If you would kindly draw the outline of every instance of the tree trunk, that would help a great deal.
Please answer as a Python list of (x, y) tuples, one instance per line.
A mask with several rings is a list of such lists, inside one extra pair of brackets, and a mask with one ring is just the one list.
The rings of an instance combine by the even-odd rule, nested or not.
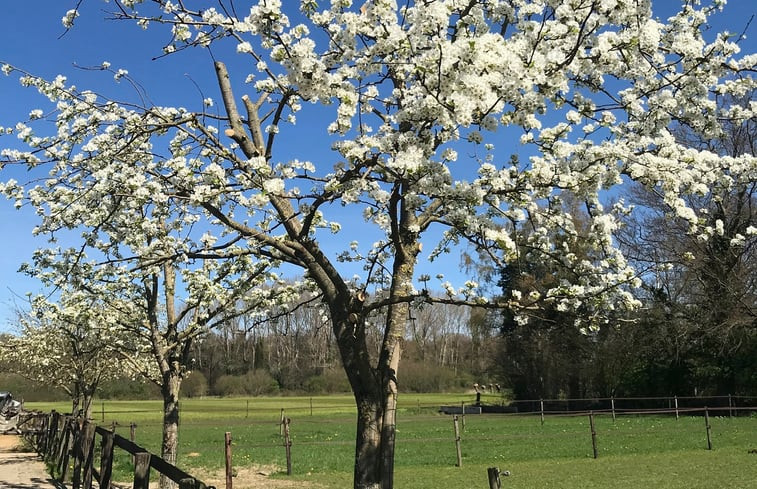
[[(397, 387), (397, 373), (410, 305), (406, 302), (391, 304), (388, 308), (384, 336), (378, 362), (375, 368), (371, 366), (365, 339), (365, 325), (363, 320), (351, 326), (337, 328), (337, 336), (343, 361), (355, 398), (358, 412), (354, 480), (354, 489), (392, 489), (395, 451)], [(395, 264), (391, 294), (396, 297), (406, 296), (413, 271), (414, 255), (408, 260)], [(344, 319), (351, 317), (346, 311), (342, 311)], [(341, 324), (350, 324), (348, 320)]]
[(356, 449), (354, 471), (354, 489), (381, 489), (381, 458), (383, 423), (381, 405), (378, 399), (367, 396), (360, 399), (356, 399), (358, 413), (357, 420)]
[[(409, 310), (409, 303), (390, 304), (388, 312), (384, 338), (378, 365), (378, 370), (380, 386), (382, 423), (380, 431), (381, 445), (380, 478), (381, 476), (381, 489), (392, 489), (393, 485), (396, 427), (396, 408), (398, 388), (397, 383), (397, 375)], [(404, 283), (410, 283), (406, 275), (395, 272), (395, 280), (400, 280)]]
[(396, 428), (396, 395), (387, 396), (379, 392), (372, 394), (365, 393), (356, 394), (357, 412), (357, 422), (356, 445), (354, 473), (354, 489), (391, 489), (393, 485), (394, 451)]
[(79, 408), (81, 400), (78, 393), (79, 392), (75, 393), (71, 396), (72, 405), (71, 412), (72, 416), (77, 416), (78, 413), (80, 408)]
[[(175, 465), (177, 457), (178, 445), (179, 413), (179, 396), (181, 381), (181, 375), (177, 372), (170, 371), (163, 374), (163, 383), (161, 387), (163, 399), (163, 431), (161, 457), (170, 464)], [(168, 489), (174, 487), (174, 483), (164, 475), (160, 476), (160, 489)]]
[(95, 390), (94, 388), (88, 389), (85, 388), (82, 394), (82, 400), (81, 411), (83, 419), (88, 420), (92, 419), (93, 400), (94, 396)]

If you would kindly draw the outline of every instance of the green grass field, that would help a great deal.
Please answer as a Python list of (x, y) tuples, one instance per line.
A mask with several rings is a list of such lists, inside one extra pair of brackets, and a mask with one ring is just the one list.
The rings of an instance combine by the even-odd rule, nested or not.
[[(757, 447), (757, 417), (711, 417), (713, 451), (707, 451), (704, 417), (619, 416), (614, 423), (609, 415), (595, 416), (599, 459), (594, 460), (588, 417), (548, 417), (542, 426), (539, 416), (467, 415), (462, 435), (462, 466), (457, 468), (452, 417), (436, 413), (440, 405), (460, 404), (461, 395), (408, 395), (400, 399), (397, 436), (395, 488), (408, 489), (440, 487), (488, 487), (486, 468), (495, 466), (512, 473), (502, 480), (502, 486), (509, 488), (694, 488), (718, 488), (757, 489), (757, 453), (748, 453)], [(325, 488), (342, 488), (351, 486), (354, 440), (354, 409), (350, 395), (321, 397), (280, 397), (245, 399), (207, 399), (182, 401), (179, 466), (188, 471), (220, 471), (224, 464), (224, 432), (232, 432), (234, 467), (261, 465), (279, 467), (274, 477), (313, 483)], [(129, 437), (129, 423), (136, 423), (136, 442), (154, 453), (160, 453), (160, 401), (108, 401), (95, 405), (94, 419), (101, 425), (117, 424), (117, 433)], [(293, 476), (283, 474), (286, 462), (279, 424), (282, 408), (291, 421)], [(128, 456), (119, 456), (117, 472), (125, 478), (131, 469)], [(54, 408), (65, 412), (67, 405), (28, 403), (27, 407), (47, 411)]]

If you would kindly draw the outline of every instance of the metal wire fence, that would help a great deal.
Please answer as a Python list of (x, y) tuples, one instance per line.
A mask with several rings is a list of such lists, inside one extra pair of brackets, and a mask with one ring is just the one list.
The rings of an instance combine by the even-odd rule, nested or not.
[[(445, 415), (439, 404), (418, 401), (414, 403), (405, 398), (398, 416), (397, 437), (397, 466), (455, 465), (503, 460), (507, 461), (654, 453), (663, 451), (720, 449), (726, 448), (755, 449), (757, 422), (757, 398), (744, 396), (612, 398), (506, 401), (495, 394), (479, 396), (479, 407), (506, 407), (507, 411), (491, 413), (467, 409), (476, 405), (476, 396), (461, 396), (458, 414)], [(189, 404), (182, 426), (182, 452), (204, 452), (213, 444), (222, 445), (221, 434), (225, 431), (233, 432), (236, 457), (242, 460), (293, 468), (294, 472), (305, 470), (341, 470), (349, 466), (354, 457), (355, 435), (355, 410), (346, 403), (329, 403), (327, 398), (288, 400), (281, 398), (286, 408), (275, 408), (270, 401), (263, 409), (254, 403), (214, 401), (213, 413), (201, 404)], [(153, 438), (157, 443), (160, 427), (159, 418), (141, 423), (136, 439)], [(105, 416), (127, 419), (131, 412), (107, 410)], [(289, 438), (285, 438), (282, 421), (291, 419)], [(121, 431), (127, 424), (120, 420), (114, 427)]]

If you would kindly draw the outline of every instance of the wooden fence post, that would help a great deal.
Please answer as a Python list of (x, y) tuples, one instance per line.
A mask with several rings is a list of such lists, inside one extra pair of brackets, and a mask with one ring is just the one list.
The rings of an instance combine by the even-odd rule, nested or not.
[(709, 407), (705, 406), (704, 411), (704, 416), (706, 429), (707, 449), (708, 450), (712, 450), (711, 435), (711, 425), (710, 427), (708, 408)]
[(225, 432), (225, 457), (226, 479), (226, 489), (232, 489), (233, 485), (232, 474), (233, 476), (232, 457), (232, 439), (231, 432)]
[(105, 404), (104, 400), (101, 404), (101, 420), (104, 424), (105, 420)]
[(44, 441), (43, 452), (43, 456), (46, 462), (50, 462), (53, 451), (54, 441), (57, 433), (58, 419), (58, 413), (54, 410), (52, 410), (48, 418), (47, 430)]
[(35, 424), (36, 432), (34, 437), (34, 441), (36, 450), (38, 454), (43, 454), (44, 441), (47, 431), (47, 425), (48, 417), (39, 415), (35, 417)]
[(78, 489), (82, 486), (87, 489), (90, 489), (92, 485), (92, 478), (93, 450), (95, 431), (96, 426), (88, 421), (84, 421), (77, 438), (74, 442), (74, 472), (72, 478), (72, 485), (73, 489)]
[(679, 408), (677, 395), (675, 396), (674, 397), (674, 407), (676, 416), (676, 420), (679, 420)]
[(505, 476), (510, 476), (510, 471), (501, 471), (496, 467), (488, 467), (487, 472), (490, 489), (501, 489), (501, 484), (500, 475)]
[(731, 394), (728, 394), (728, 400), (729, 414), (729, 418), (732, 418), (733, 416), (733, 407), (732, 398)]
[(454, 414), (453, 419), (455, 435), (456, 452), (457, 458), (457, 462), (456, 466), (462, 467), (461, 444), (461, 439), (458, 421), (458, 416)]
[(284, 432), (284, 423), (285, 419), (284, 412), (284, 408), (281, 408), (280, 413), (280, 421), (279, 425), (280, 427), (280, 436), (283, 436)]
[(47, 450), (47, 441), (49, 433), (50, 427), (50, 422), (52, 414), (51, 413), (41, 418), (42, 424), (38, 439), (38, 451), (40, 455), (44, 458), (46, 454)]
[[(134, 422), (130, 422), (130, 440), (133, 444), (134, 443), (136, 439), (136, 430), (137, 426)], [(132, 454), (132, 464), (136, 463), (135, 462), (134, 456)], [(115, 434), (115, 429), (111, 431)]]
[(612, 417), (614, 423), (616, 420), (615, 402), (614, 397), (611, 397), (611, 405)]
[(38, 454), (44, 456), (45, 452), (46, 440), (48, 429), (49, 416), (43, 415), (35, 416), (34, 424), (35, 422), (36, 433), (34, 437), (34, 446)]
[(72, 425), (76, 422), (73, 418), (66, 416), (63, 420), (63, 430), (58, 449), (57, 468), (59, 476), (61, 482), (65, 482), (68, 471), (69, 454), (74, 440), (74, 436), (75, 427)]
[(73, 463), (72, 486), (73, 489), (80, 489), (82, 484), (81, 480), (82, 466), (83, 461), (85, 457), (83, 444), (85, 439), (83, 426), (79, 425), (78, 421), (75, 421), (78, 428), (72, 444)]
[(291, 418), (285, 418), (283, 423), (284, 429), (284, 434), (285, 442), (284, 442), (286, 453), (287, 475), (292, 475), (292, 470), (291, 447), (290, 430), (290, 426)]
[(111, 489), (111, 483), (114, 445), (114, 432), (106, 432), (102, 435), (101, 446), (100, 469), (100, 476), (99, 485), (100, 489)]
[(310, 415), (312, 418), (313, 414), (313, 399), (314, 398), (310, 397)]
[(49, 453), (49, 463), (54, 464), (57, 460), (57, 454), (64, 432), (63, 425), (64, 421), (62, 415), (56, 412), (53, 421), (54, 425), (52, 428), (52, 436), (50, 440), (50, 445), (48, 449)]
[(61, 449), (61, 445), (63, 444), (63, 440), (66, 435), (66, 428), (65, 430), (66, 423), (65, 419), (63, 415), (58, 415), (55, 432), (54, 444), (52, 448), (51, 459), (51, 464), (56, 464), (60, 457), (59, 453)]
[(544, 403), (543, 399), (540, 399), (540, 415), (541, 425), (543, 425), (545, 420), (544, 413)]
[(497, 467), (489, 467), (487, 470), (489, 485), (490, 489), (501, 489), (501, 482), (499, 477), (500, 471)]
[(58, 424), (54, 449), (52, 456), (52, 464), (54, 465), (54, 469), (58, 470), (57, 475), (60, 475), (59, 467), (62, 455), (68, 434), (66, 418), (62, 415), (58, 419)]
[(596, 439), (596, 434), (594, 418), (593, 411), (589, 411), (589, 418), (591, 434), (592, 442), (593, 454), (593, 458), (596, 459), (598, 458), (597, 444)]
[(83, 469), (84, 471), (83, 480), (85, 489), (91, 489), (92, 485), (94, 469), (94, 450), (96, 429), (96, 425), (85, 420), (85, 428), (82, 434), (83, 434), (85, 443), (83, 443), (84, 459)]
[(463, 401), (461, 401), (461, 407), (462, 425), (462, 429), (464, 432), (466, 424), (465, 417), (465, 402)]
[(59, 438), (61, 433), (60, 426), (60, 414), (54, 411), (51, 414), (48, 437), (46, 444), (46, 448), (45, 461), (51, 464), (54, 462)]
[(150, 469), (150, 464), (151, 454), (148, 452), (140, 452), (135, 454), (134, 478), (133, 489), (149, 489)]

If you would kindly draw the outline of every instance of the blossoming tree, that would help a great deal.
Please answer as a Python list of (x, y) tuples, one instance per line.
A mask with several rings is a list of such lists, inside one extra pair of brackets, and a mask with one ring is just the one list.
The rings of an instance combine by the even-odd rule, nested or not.
[[(196, 219), (170, 207), (170, 203), (149, 201), (152, 195), (135, 192), (128, 198), (124, 197), (124, 180), (133, 185), (141, 181), (138, 176), (91, 174), (91, 167), (75, 171), (79, 179), (72, 178), (71, 168), (66, 169), (65, 188), (55, 179), (30, 190), (29, 198), (43, 217), (35, 232), (52, 236), (70, 227), (81, 231), (82, 240), (78, 247), (37, 249), (31, 263), (22, 266), (22, 270), (39, 279), (52, 290), (63, 289), (101, 305), (98, 318), (77, 327), (85, 333), (108, 338), (107, 351), (119, 361), (130, 361), (136, 372), (159, 387), (163, 398), (163, 435), (160, 456), (170, 463), (175, 463), (178, 450), (181, 381), (191, 372), (191, 354), (193, 343), (211, 329), (240, 315), (287, 300), (297, 288), (276, 278), (269, 270), (272, 263), (264, 259), (252, 260), (248, 252), (234, 245), (234, 240), (219, 244), (204, 233), (199, 246), (186, 236)], [(54, 352), (58, 356), (70, 356), (76, 349), (75, 345), (53, 343), (35, 353), (41, 363)], [(97, 168), (99, 155), (93, 155), (86, 163)], [(161, 487), (171, 487), (171, 480), (161, 475)], [(116, 342), (115, 338), (132, 338), (132, 343)], [(70, 92), (65, 99), (74, 102), (77, 96)], [(64, 331), (66, 318), (59, 318), (58, 323)], [(120, 163), (127, 166), (131, 161), (122, 156)], [(26, 352), (40, 344), (32, 342)], [(86, 392), (93, 395), (96, 384)], [(98, 257), (89, 258), (85, 250)], [(73, 182), (80, 187), (71, 191)]]
[[(680, 196), (755, 176), (755, 157), (747, 155), (722, 156), (678, 144), (669, 129), (674, 121), (700, 132), (718, 132), (717, 119), (751, 117), (752, 106), (715, 107), (712, 94), (738, 93), (754, 86), (755, 55), (737, 58), (738, 44), (726, 34), (703, 38), (708, 15), (721, 5), (687, 5), (665, 22), (654, 18), (650, 1), (458, 0), (414, 1), (375, 0), (353, 6), (351, 0), (333, 0), (325, 9), (312, 0), (283, 8), (281, 0), (260, 0), (244, 11), (219, 0), (194, 11), (183, 2), (116, 0), (113, 17), (170, 32), (164, 53), (190, 56), (194, 50), (210, 50), (223, 112), (216, 116), (207, 110), (127, 105), (68, 88), (62, 78), (49, 82), (26, 76), (21, 81), (35, 86), (55, 103), (56, 132), (46, 134), (29, 121), (9, 129), (33, 148), (5, 151), (4, 159), (36, 166), (51, 160), (53, 168), (44, 193), (10, 182), (3, 189), (13, 198), (69, 209), (74, 198), (96, 188), (121, 199), (139, 198), (201, 221), (186, 235), (205, 234), (182, 242), (181, 256), (207, 259), (210, 246), (225, 264), (242, 254), (301, 269), (304, 284), (317, 292), (326, 306), (358, 410), (354, 482), (356, 488), (392, 487), (397, 390), (402, 342), (412, 302), (435, 300), (515, 309), (523, 320), (543, 303), (562, 311), (577, 307), (593, 312), (595, 327), (607, 308), (634, 306), (626, 286), (638, 280), (611, 237), (625, 206), (603, 206), (604, 192), (618, 192), (627, 179), (660, 188), (672, 210), (698, 232), (699, 216)], [(543, 292), (523, 294), (516, 290), (496, 305), (477, 295), (476, 283), (452, 284), (440, 276), (447, 298), (437, 299), (416, 286), (417, 262), (436, 229), (444, 233), (429, 249), (432, 259), (465, 242), (501, 265), (520, 260), (543, 260), (565, 269), (565, 279)], [(315, 128), (295, 126), (298, 112), (307, 114), (312, 103), (334, 116), (323, 124), (333, 139), (333, 156), (321, 157), (287, 143)], [(577, 234), (562, 199), (567, 193), (584, 203), (588, 222), (579, 253), (551, 237)], [(384, 337), (378, 357), (372, 359), (365, 338), (366, 322), (382, 310)], [(372, 245), (359, 242), (363, 232), (340, 223), (346, 212), (373, 225)], [(233, 50), (250, 62), (243, 73), (220, 60)], [(349, 244), (335, 257), (326, 252), (332, 232)], [(81, 11), (73, 9), (63, 19), (71, 27)], [(204, 276), (199, 266), (185, 284)], [(359, 276), (342, 262), (363, 266)], [(160, 221), (144, 219), (146, 227)]]
[(31, 311), (19, 311), (18, 316), (19, 335), (6, 335), (0, 344), (0, 359), (5, 369), (45, 385), (58, 388), (66, 392), (72, 400), (72, 414), (91, 418), (92, 399), (101, 382), (128, 376), (136, 377), (149, 368), (146, 344), (107, 325), (113, 321), (113, 315), (92, 297), (77, 291), (67, 291), (62, 294), (57, 302), (51, 302), (42, 296), (33, 298)]

